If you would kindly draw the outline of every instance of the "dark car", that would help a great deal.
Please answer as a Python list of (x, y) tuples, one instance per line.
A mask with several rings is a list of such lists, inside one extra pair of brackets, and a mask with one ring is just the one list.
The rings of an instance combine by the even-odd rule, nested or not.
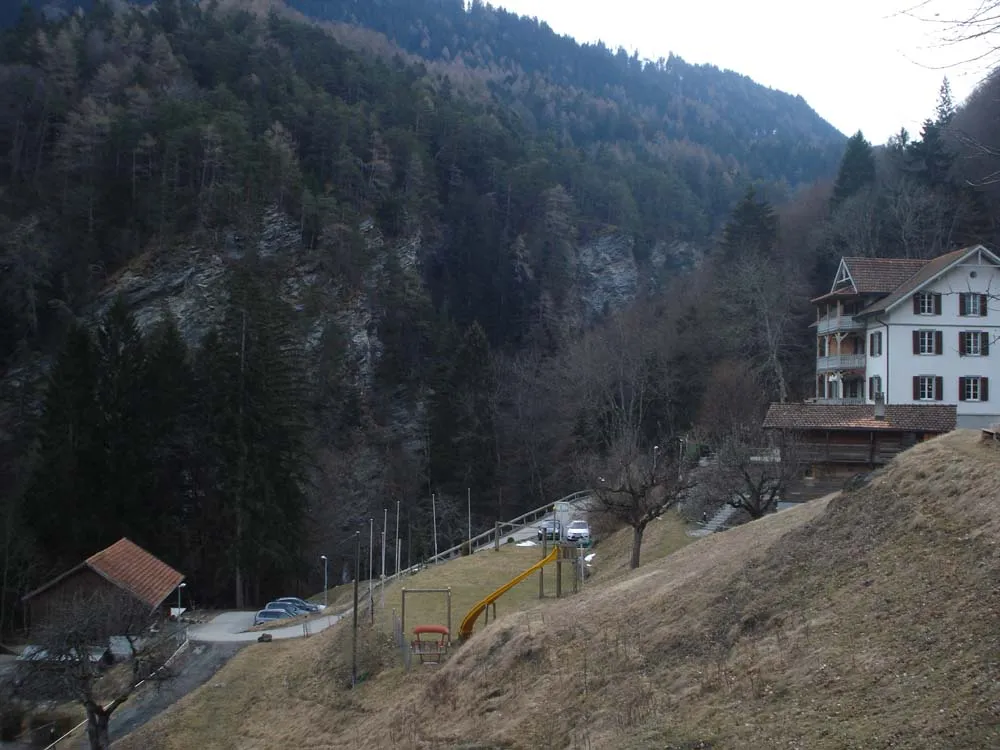
[(272, 601), (267, 603), (265, 609), (283, 610), (288, 612), (293, 618), (303, 614), (307, 614), (310, 610), (306, 610), (286, 601)]
[(549, 539), (559, 539), (561, 535), (561, 525), (559, 521), (554, 519), (545, 519), (538, 525), (537, 530), (538, 540)]
[(320, 611), (324, 608), (323, 605), (311, 603), (297, 597), (280, 597), (275, 601), (290, 603), (299, 608), (311, 612), (316, 612)]

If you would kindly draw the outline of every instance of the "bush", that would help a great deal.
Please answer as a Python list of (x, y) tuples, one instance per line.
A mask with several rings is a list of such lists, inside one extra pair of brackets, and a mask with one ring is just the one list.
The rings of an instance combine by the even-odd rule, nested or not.
[(460, 551), (461, 556), (467, 556), (472, 553), (471, 546), (469, 542), (470, 541), (466, 541), (461, 544)]

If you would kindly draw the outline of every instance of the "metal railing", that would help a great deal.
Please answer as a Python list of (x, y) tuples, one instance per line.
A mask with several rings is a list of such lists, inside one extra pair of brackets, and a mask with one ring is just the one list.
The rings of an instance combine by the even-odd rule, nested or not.
[(825, 398), (819, 397), (811, 400), (813, 402), (818, 404), (833, 405), (865, 405), (867, 402), (865, 398), (861, 397), (853, 397)]
[(428, 565), (459, 556), (464, 546), (470, 544), (470, 553), (474, 553), (496, 545), (497, 539), (537, 522), (554, 512), (555, 504), (561, 502), (578, 503), (590, 497), (592, 493), (589, 489), (576, 492), (527, 512), (509, 521), (497, 524), (492, 528), (424, 560), (381, 579), (386, 583), (399, 577), (411, 574)]
[(866, 354), (850, 354), (848, 355), (835, 355), (824, 357), (817, 357), (816, 366), (818, 371), (860, 369), (864, 369), (866, 365)]

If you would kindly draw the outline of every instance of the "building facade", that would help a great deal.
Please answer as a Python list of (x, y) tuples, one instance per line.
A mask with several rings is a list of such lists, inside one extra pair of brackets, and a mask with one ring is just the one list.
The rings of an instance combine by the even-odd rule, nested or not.
[(973, 246), (929, 260), (860, 258), (842, 258), (830, 292), (816, 299), (817, 319), (813, 325), (817, 333), (816, 403), (853, 405), (874, 404), (875, 395), (882, 392), (886, 405), (955, 404), (959, 427), (981, 428), (1000, 421), (1000, 392), (990, 394), (990, 377), (1000, 374), (1000, 258), (982, 246)]

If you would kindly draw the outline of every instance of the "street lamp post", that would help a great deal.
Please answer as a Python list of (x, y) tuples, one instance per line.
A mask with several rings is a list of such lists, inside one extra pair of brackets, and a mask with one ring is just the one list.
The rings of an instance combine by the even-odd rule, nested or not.
[(360, 550), (360, 531), (355, 531), (355, 561), (354, 576), (353, 599), (353, 620), (352, 643), (352, 689), (357, 683), (357, 642), (358, 620), (359, 592)]
[(181, 589), (187, 586), (186, 582), (183, 582), (178, 585), (177, 589), (178, 599), (177, 609), (178, 611), (177, 615), (179, 618), (180, 614), (181, 606)]
[(328, 604), (328, 558), (325, 554), (320, 556), (323, 561), (324, 573), (324, 609)]

